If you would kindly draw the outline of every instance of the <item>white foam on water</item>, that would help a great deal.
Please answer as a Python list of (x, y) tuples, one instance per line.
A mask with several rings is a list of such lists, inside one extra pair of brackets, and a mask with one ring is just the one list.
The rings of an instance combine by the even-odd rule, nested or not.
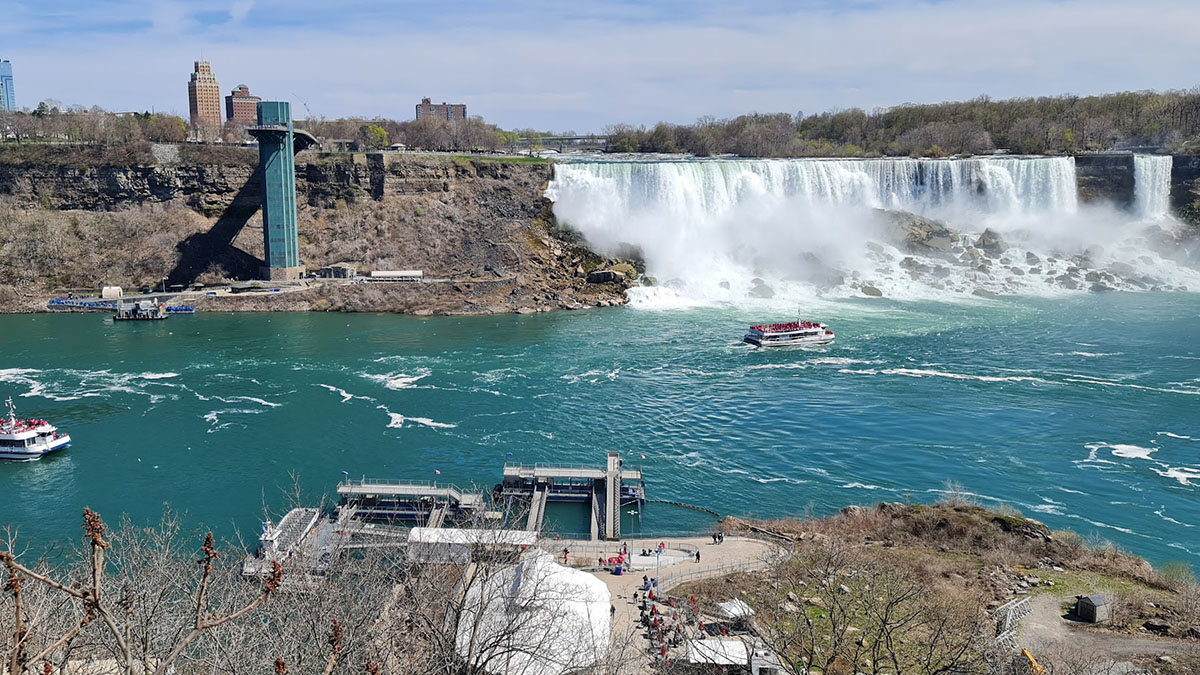
[(976, 381), (993, 383), (1008, 382), (1025, 382), (1045, 384), (1054, 384), (1052, 382), (1043, 378), (1031, 376), (1001, 376), (975, 375), (931, 369), (917, 368), (888, 368), (886, 369), (840, 369), (838, 373), (873, 375), (881, 374), (917, 378), (933, 377), (969, 381)]
[(373, 397), (364, 396), (360, 396), (348, 393), (346, 390), (330, 385), (321, 383), (317, 383), (313, 386), (317, 386), (341, 395), (341, 403), (347, 403), (352, 400), (358, 399), (359, 400), (374, 401)]
[(862, 482), (851, 482), (838, 486), (843, 489), (856, 489), (875, 490), (882, 489), (881, 486), (861, 483)]
[(1158, 449), (1154, 448), (1147, 448), (1139, 446), (1126, 444), (1108, 444), (1101, 446), (1108, 448), (1113, 456), (1132, 459), (1137, 459), (1152, 460), (1151, 455)]
[(435, 421), (429, 418), (408, 416), (390, 411), (384, 406), (377, 406), (377, 408), (385, 412), (389, 419), (387, 426), (389, 428), (404, 428), (412, 426), (421, 426), (438, 429), (447, 429), (456, 428), (457, 424), (444, 423)]
[(1181, 440), (1200, 441), (1200, 439), (1194, 438), (1190, 436), (1177, 434), (1171, 432), (1159, 431), (1157, 435)]
[(1154, 511), (1153, 513), (1165, 521), (1188, 528), (1195, 528), (1194, 524), (1182, 522), (1165, 515), (1165, 507), (1160, 506), (1160, 509)]
[(1079, 356), (1089, 358), (1097, 358), (1121, 355), (1121, 352), (1105, 353), (1099, 353), (1080, 351), (1073, 351), (1068, 354), (1074, 356)]
[(217, 400), (225, 403), (248, 402), (257, 404), (265, 407), (274, 408), (282, 406), (284, 404), (268, 401), (258, 397), (248, 396), (237, 396), (230, 396), (226, 397), (220, 396), (211, 397)]
[(568, 374), (560, 376), (560, 379), (567, 381), (570, 384), (577, 384), (583, 382), (595, 384), (601, 382), (602, 380), (615, 381), (619, 376), (621, 369), (617, 368), (610, 371), (606, 371), (593, 369), (579, 374)]
[(818, 358), (808, 359), (805, 363), (813, 365), (832, 365), (845, 366), (849, 365), (879, 363), (878, 361), (864, 360), (845, 357), (820, 357)]
[(169, 372), (165, 373), (153, 373), (148, 372), (132, 376), (141, 379), (151, 380), (168, 379), (178, 377), (178, 373)]
[(258, 409), (226, 409), (210, 411), (203, 415), (203, 419), (209, 422), (210, 426), (206, 433), (214, 433), (223, 429), (235, 426), (246, 427), (246, 425), (233, 422), (221, 422), (221, 416), (228, 415), (249, 415), (262, 413), (264, 410), (260, 408)]
[(426, 368), (417, 369), (416, 374), (395, 373), (381, 374), (362, 373), (361, 376), (369, 380), (383, 384), (387, 389), (398, 390), (415, 388), (417, 382), (431, 375), (432, 371)]
[(1200, 481), (1200, 469), (1185, 467), (1172, 467), (1165, 470), (1151, 468), (1161, 476), (1178, 481), (1181, 485), (1190, 486), (1194, 485), (1193, 481)]

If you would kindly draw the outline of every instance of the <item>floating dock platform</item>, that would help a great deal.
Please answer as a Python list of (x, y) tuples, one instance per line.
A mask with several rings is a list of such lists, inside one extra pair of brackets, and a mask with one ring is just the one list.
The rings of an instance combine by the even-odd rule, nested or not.
[(499, 496), (520, 498), (529, 502), (529, 508), (526, 529), (534, 532), (542, 530), (546, 505), (550, 502), (590, 503), (591, 539), (617, 540), (621, 539), (620, 514), (622, 505), (635, 504), (642, 505), (645, 501), (645, 489), (642, 473), (639, 469), (626, 469), (617, 451), (609, 451), (604, 469), (578, 465), (561, 465), (537, 464), (530, 466), (511, 463), (505, 465), (502, 482), (498, 490)]

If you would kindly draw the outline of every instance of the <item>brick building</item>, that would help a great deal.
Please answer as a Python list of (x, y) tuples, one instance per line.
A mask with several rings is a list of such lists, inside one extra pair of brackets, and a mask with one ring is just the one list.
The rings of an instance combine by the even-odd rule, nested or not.
[(208, 61), (196, 61), (188, 86), (190, 120), (193, 134), (197, 138), (203, 140), (213, 139), (220, 136), (222, 120), (220, 88)]
[(253, 126), (257, 124), (257, 105), (262, 99), (251, 94), (248, 87), (240, 83), (229, 95), (225, 96), (225, 118), (239, 127)]
[(465, 120), (467, 115), (465, 104), (448, 104), (444, 102), (440, 104), (433, 104), (429, 98), (423, 98), (421, 102), (416, 105), (416, 119), (419, 120), (423, 118), (430, 117), (452, 121), (460, 121)]

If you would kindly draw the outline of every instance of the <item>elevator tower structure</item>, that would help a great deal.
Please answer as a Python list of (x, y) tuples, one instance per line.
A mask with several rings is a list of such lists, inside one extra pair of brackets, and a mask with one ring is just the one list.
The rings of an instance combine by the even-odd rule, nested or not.
[(294, 155), (317, 142), (309, 132), (293, 129), (289, 102), (273, 101), (260, 101), (257, 106), (257, 125), (246, 129), (259, 143), (259, 170), (262, 182), (262, 199), (264, 246), (264, 265), (260, 273), (263, 278), (271, 280), (299, 279), (303, 271), (298, 255), (297, 212)]

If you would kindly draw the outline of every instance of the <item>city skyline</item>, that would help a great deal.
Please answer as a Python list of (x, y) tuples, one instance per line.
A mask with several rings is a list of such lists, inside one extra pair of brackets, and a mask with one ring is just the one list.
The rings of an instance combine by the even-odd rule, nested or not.
[(234, 0), (219, 8), (193, 1), (116, 0), (97, 6), (76, 0), (51, 8), (26, 0), (10, 1), (0, 35), (8, 58), (20, 66), (24, 108), (46, 98), (115, 110), (158, 110), (188, 116), (178, 92), (178, 72), (197, 58), (211, 62), (215, 72), (250, 83), (264, 98), (294, 101), (299, 116), (410, 118), (413, 101), (430, 92), (440, 100), (460, 101), (498, 126), (593, 131), (611, 123), (691, 122), (701, 116), (728, 117), (747, 112), (798, 112), (969, 99), (985, 93), (993, 98), (1193, 87), (1200, 71), (1200, 6), (1180, 0), (1150, 0), (1135, 7), (1115, 0), (1020, 0), (1000, 6), (975, 0), (928, 2), (914, 0), (763, 2), (750, 14), (710, 0), (664, 2), (654, 7), (608, 0), (580, 9), (537, 0), (501, 7), (477, 0), (451, 5), (420, 0), (388, 5), (357, 1), (336, 6), (308, 1)]

